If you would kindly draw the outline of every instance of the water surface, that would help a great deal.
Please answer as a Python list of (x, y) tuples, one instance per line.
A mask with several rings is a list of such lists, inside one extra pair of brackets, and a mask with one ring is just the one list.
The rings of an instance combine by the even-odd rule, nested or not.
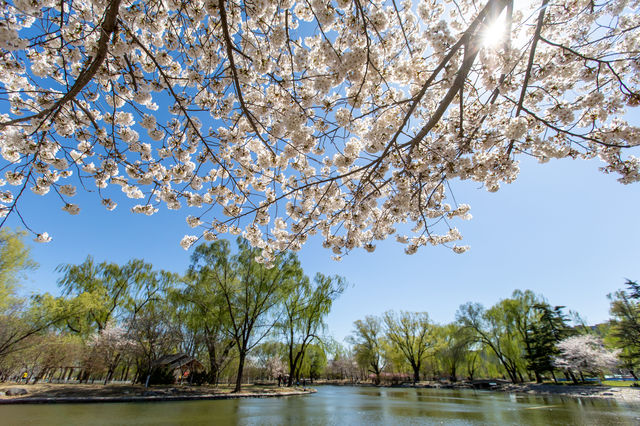
[(90, 404), (15, 405), (0, 405), (0, 425), (223, 425), (228, 424), (251, 425), (427, 425), (598, 425), (640, 425), (640, 405), (626, 404), (611, 400), (549, 396), (514, 395), (489, 391), (319, 386), (317, 394), (279, 398), (196, 401)]

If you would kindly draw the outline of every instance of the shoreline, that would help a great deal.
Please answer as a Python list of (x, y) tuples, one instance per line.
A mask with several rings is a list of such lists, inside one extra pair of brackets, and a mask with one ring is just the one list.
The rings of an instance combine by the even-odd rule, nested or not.
[(505, 385), (503, 389), (496, 389), (499, 391), (523, 395), (546, 396), (557, 396), (575, 398), (587, 398), (608, 399), (626, 403), (640, 404), (640, 389), (629, 387), (621, 387), (597, 385), (569, 385), (565, 386), (561, 385), (539, 384), (528, 384), (514, 385)]
[[(96, 403), (157, 402), (211, 400), (282, 397), (309, 395), (317, 392), (316, 388), (294, 388), (290, 390), (271, 386), (247, 386), (248, 389), (239, 393), (232, 393), (223, 388), (205, 387), (147, 387), (112, 384), (108, 385), (93, 385), (51, 384), (25, 385), (13, 384), (0, 388), (0, 390), (5, 392), (11, 389), (28, 389), (27, 394), (14, 396), (0, 395), (0, 405), (21, 404)], [(526, 396), (552, 396), (574, 398), (589, 398), (606, 399), (629, 404), (640, 405), (640, 388), (595, 385), (562, 385), (529, 383), (525, 384), (501, 384), (489, 389), (475, 389), (468, 384), (452, 384), (430, 383), (383, 385), (376, 386), (372, 383), (351, 383), (328, 381), (316, 381), (315, 385), (393, 388), (400, 389), (405, 388), (455, 390), (469, 390), (508, 393)]]
[(369, 387), (392, 388), (440, 389), (447, 390), (472, 390), (490, 392), (508, 393), (532, 396), (553, 396), (573, 398), (592, 398), (613, 400), (620, 402), (640, 405), (640, 388), (607, 386), (603, 385), (563, 385), (530, 383), (520, 384), (502, 383), (490, 388), (484, 388), (474, 387), (468, 383), (446, 384), (429, 382), (416, 384), (376, 385), (372, 383), (344, 383), (328, 381), (313, 383), (317, 385), (356, 386)]
[[(27, 404), (50, 404), (103, 403), (159, 402), (180, 401), (217, 400), (255, 398), (272, 398), (308, 395), (318, 392), (313, 388), (309, 388), (277, 391), (284, 388), (250, 391), (243, 391), (235, 393), (221, 391), (213, 392), (211, 388), (202, 389), (194, 388), (162, 388), (154, 387), (142, 390), (138, 389), (142, 394), (132, 395), (128, 386), (108, 385), (66, 385), (45, 385), (47, 390), (31, 392), (24, 395), (10, 396), (0, 396), (0, 405)], [(32, 385), (11, 385), (0, 388), (0, 391), (6, 392), (11, 389), (29, 389)], [(116, 392), (109, 395), (99, 395), (105, 390), (114, 390), (115, 387)], [(83, 390), (83, 395), (72, 394), (84, 386), (88, 388)], [(71, 391), (71, 395), (65, 393), (65, 389)], [(117, 392), (118, 387), (122, 388), (122, 392)], [(61, 395), (51, 395), (52, 391)], [(101, 390), (98, 386), (104, 386)]]

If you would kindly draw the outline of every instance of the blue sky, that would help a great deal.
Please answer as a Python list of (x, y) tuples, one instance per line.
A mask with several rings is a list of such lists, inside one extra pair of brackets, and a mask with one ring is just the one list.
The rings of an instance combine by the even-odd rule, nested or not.
[[(329, 333), (340, 341), (351, 332), (353, 322), (371, 314), (378, 315), (389, 309), (428, 312), (434, 321), (441, 323), (452, 321), (459, 305), (472, 300), (490, 306), (516, 289), (530, 289), (545, 296), (552, 305), (564, 305), (578, 312), (592, 324), (608, 319), (607, 294), (623, 287), (625, 278), (640, 279), (640, 228), (636, 225), (640, 201), (640, 185), (619, 185), (615, 176), (598, 173), (599, 163), (564, 159), (540, 165), (531, 160), (523, 160), (519, 180), (495, 193), (488, 193), (474, 182), (458, 182), (453, 185), (457, 202), (471, 204), (472, 222), (454, 222), (465, 238), (462, 243), (472, 246), (469, 252), (458, 256), (444, 247), (425, 247), (412, 256), (404, 255), (403, 246), (393, 241), (379, 243), (375, 254), (355, 250), (338, 263), (331, 260), (331, 252), (321, 248), (319, 239), (311, 239), (299, 255), (309, 277), (318, 272), (343, 275), (351, 285), (336, 303), (328, 319)], [(82, 210), (78, 216), (71, 216), (61, 210), (62, 204), (53, 196), (39, 197), (26, 190), (20, 210), (31, 228), (38, 232), (48, 231), (54, 239), (50, 244), (33, 244), (33, 256), (41, 266), (22, 287), (25, 292), (57, 292), (55, 267), (64, 263), (81, 263), (89, 253), (97, 259), (123, 263), (132, 258), (142, 258), (160, 268), (182, 273), (186, 270), (191, 252), (186, 252), (178, 245), (181, 237), (194, 232), (185, 223), (186, 212), (163, 210), (151, 217), (130, 214), (129, 209), (138, 200), (127, 200), (122, 193), (116, 197), (121, 204), (113, 213), (104, 209), (95, 194), (80, 194), (70, 201), (79, 204)], [(17, 218), (12, 216), (8, 226), (20, 226)], [(168, 114), (161, 100), (159, 114)]]
[[(389, 309), (427, 312), (436, 323), (451, 322), (459, 305), (470, 300), (489, 306), (517, 289), (530, 289), (545, 296), (551, 304), (565, 305), (570, 309), (577, 311), (591, 323), (603, 322), (608, 318), (607, 294), (623, 287), (625, 278), (640, 279), (640, 229), (637, 225), (640, 185), (620, 185), (614, 175), (604, 175), (597, 170), (600, 164), (596, 161), (559, 160), (541, 165), (527, 159), (522, 165), (519, 180), (495, 193), (489, 193), (473, 182), (459, 182), (453, 185), (457, 201), (471, 204), (474, 220), (455, 223), (465, 238), (463, 242), (472, 246), (469, 252), (458, 255), (443, 247), (425, 247), (412, 256), (404, 255), (403, 246), (393, 241), (381, 242), (373, 255), (362, 250), (352, 252), (340, 262), (331, 261), (331, 252), (321, 248), (319, 239), (311, 239), (299, 254), (306, 272), (312, 277), (317, 271), (344, 276), (351, 285), (336, 303), (328, 319), (329, 333), (340, 341), (351, 332), (353, 321), (372, 314), (378, 315)], [(185, 223), (185, 212), (163, 210), (151, 217), (131, 214), (124, 202), (113, 212), (106, 211), (94, 195), (81, 194), (74, 198), (83, 210), (74, 217), (62, 211), (60, 202), (52, 197), (38, 197), (27, 191), (21, 210), (29, 225), (38, 232), (47, 231), (54, 237), (50, 244), (31, 244), (33, 257), (41, 266), (22, 287), (25, 292), (42, 291), (57, 293), (55, 266), (64, 263), (80, 263), (89, 253), (97, 259), (123, 263), (132, 258), (142, 258), (160, 268), (180, 272), (186, 269), (191, 251), (186, 252), (178, 245), (182, 236), (192, 231)], [(12, 217), (10, 226), (17, 226), (17, 219)]]

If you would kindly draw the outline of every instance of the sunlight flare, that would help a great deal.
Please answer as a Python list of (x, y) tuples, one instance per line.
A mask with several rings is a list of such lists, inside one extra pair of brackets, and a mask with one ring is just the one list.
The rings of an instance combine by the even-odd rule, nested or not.
[(484, 28), (481, 32), (481, 46), (490, 49), (496, 49), (503, 43), (507, 35), (506, 25), (507, 25), (505, 12), (503, 12), (496, 18), (487, 25)]

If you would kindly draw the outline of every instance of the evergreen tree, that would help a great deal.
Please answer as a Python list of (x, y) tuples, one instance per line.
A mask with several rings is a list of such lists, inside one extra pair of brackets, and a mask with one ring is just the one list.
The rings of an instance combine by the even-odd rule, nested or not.
[(572, 333), (567, 324), (567, 317), (563, 312), (564, 306), (556, 306), (552, 308), (546, 303), (535, 304), (534, 308), (538, 315), (538, 320), (531, 323), (527, 334), (529, 342), (527, 343), (530, 350), (525, 356), (527, 363), (527, 367), (534, 372), (538, 383), (542, 382), (542, 373), (550, 371), (555, 381), (553, 361), (554, 357), (558, 355), (557, 343)]

